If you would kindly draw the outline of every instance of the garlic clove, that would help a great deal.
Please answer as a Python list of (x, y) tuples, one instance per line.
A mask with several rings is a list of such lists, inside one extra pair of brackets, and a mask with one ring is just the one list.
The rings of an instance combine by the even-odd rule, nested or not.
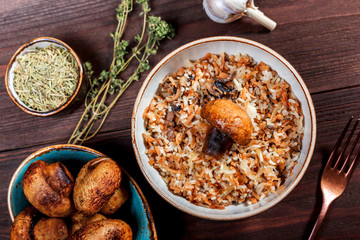
[(240, 18), (244, 15), (246, 15), (252, 18), (259, 23), (271, 31), (273, 31), (276, 27), (276, 22), (265, 16), (264, 13), (259, 10), (254, 4), (254, 0), (203, 0), (203, 6), (208, 17), (212, 20), (218, 23), (229, 23), (234, 21)]

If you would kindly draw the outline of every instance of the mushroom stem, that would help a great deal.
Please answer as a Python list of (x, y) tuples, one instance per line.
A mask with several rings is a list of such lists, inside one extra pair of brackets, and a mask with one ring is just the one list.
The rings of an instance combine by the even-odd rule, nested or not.
[(233, 141), (227, 134), (220, 131), (217, 128), (210, 126), (207, 131), (202, 151), (206, 154), (210, 155), (216, 158), (220, 158), (231, 145)]

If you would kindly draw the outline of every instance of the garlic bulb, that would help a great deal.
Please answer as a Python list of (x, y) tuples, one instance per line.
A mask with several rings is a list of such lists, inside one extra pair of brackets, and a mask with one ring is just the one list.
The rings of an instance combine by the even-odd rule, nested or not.
[(246, 15), (252, 18), (259, 23), (270, 30), (274, 30), (276, 26), (276, 22), (275, 22), (264, 15), (254, 4), (254, 0), (203, 0), (203, 5), (206, 12), (209, 18), (216, 22), (221, 23), (227, 23), (232, 22), (238, 19), (244, 15)]

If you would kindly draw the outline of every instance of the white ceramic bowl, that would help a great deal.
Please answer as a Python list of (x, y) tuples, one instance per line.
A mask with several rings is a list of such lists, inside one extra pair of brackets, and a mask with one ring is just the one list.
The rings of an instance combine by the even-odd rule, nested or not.
[[(308, 166), (312, 156), (315, 144), (316, 134), (316, 126), (315, 111), (310, 94), (304, 82), (300, 76), (290, 63), (277, 53), (271, 49), (259, 43), (246, 39), (235, 37), (211, 37), (191, 42), (175, 50), (169, 54), (157, 64), (147, 77), (138, 94), (134, 107), (132, 119), (132, 138), (135, 154), (139, 165), (145, 177), (158, 194), (171, 204), (181, 210), (190, 214), (203, 218), (219, 220), (230, 220), (244, 218), (257, 214), (270, 208), (279, 202), (289, 194), (299, 182), (303, 176)], [(252, 57), (258, 62), (262, 61), (270, 66), (283, 78), (291, 85), (293, 91), (299, 100), (303, 109), (305, 130), (303, 140), (303, 144), (300, 158), (291, 175), (284, 183), (285, 188), (274, 193), (255, 204), (251, 205), (242, 204), (229, 206), (222, 210), (208, 208), (191, 203), (184, 198), (176, 195), (169, 191), (167, 186), (159, 174), (148, 162), (149, 159), (145, 153), (145, 147), (142, 135), (145, 131), (143, 113), (153, 97), (159, 85), (166, 75), (177, 71), (180, 67), (185, 66), (187, 59), (196, 60), (206, 55), (206, 53), (212, 53), (219, 54), (224, 51), (228, 54), (236, 54), (238, 53), (247, 54)]]

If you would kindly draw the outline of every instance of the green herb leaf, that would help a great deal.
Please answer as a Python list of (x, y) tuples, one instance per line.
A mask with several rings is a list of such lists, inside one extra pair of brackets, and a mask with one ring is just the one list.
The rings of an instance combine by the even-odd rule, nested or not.
[[(133, 81), (138, 81), (141, 73), (150, 69), (148, 57), (156, 54), (160, 41), (166, 38), (170, 39), (174, 37), (175, 31), (173, 27), (159, 17), (151, 16), (147, 15), (151, 11), (148, 0), (136, 0), (136, 3), (141, 6), (141, 10), (140, 16), (143, 16), (144, 24), (141, 33), (134, 36), (135, 46), (128, 50), (129, 45), (129, 41), (122, 39), (124, 29), (129, 15), (133, 8), (133, 0), (123, 0), (116, 9), (116, 17), (118, 24), (116, 31), (110, 34), (114, 42), (114, 48), (113, 59), (111, 64), (109, 70), (103, 70), (100, 74), (98, 78), (92, 78), (93, 72), (91, 64), (85, 63), (85, 67), (89, 69), (89, 78), (92, 86), (87, 95), (86, 109), (71, 137), (68, 143), (81, 144), (85, 141), (93, 137), (100, 129), (111, 109), (122, 94)], [(137, 61), (137, 66), (132, 65), (133, 73), (126, 79), (122, 79), (119, 75), (127, 69), (132, 62)], [(117, 93), (115, 97), (109, 99), (109, 95), (115, 94)], [(112, 99), (108, 106), (105, 103)], [(101, 122), (96, 125), (97, 121)], [(147, 33), (147, 41), (146, 38), (146, 31)]]

